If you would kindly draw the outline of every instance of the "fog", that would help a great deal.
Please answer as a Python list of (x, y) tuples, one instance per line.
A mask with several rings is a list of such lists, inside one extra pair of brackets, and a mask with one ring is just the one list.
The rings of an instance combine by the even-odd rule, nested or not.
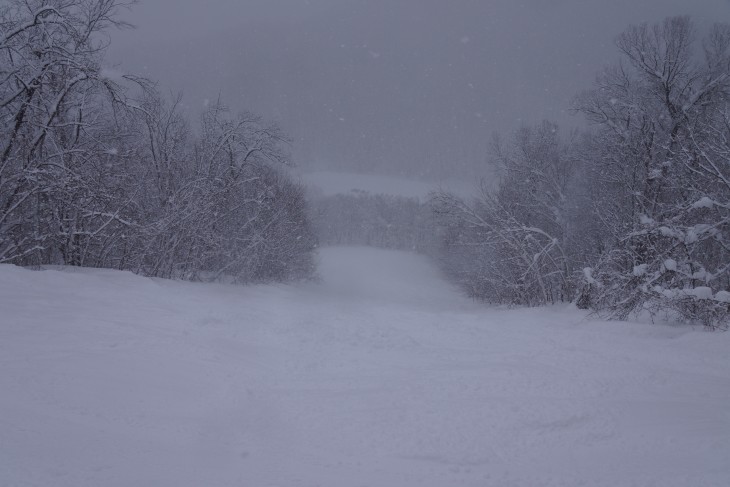
[(631, 23), (658, 21), (670, 15), (690, 14), (700, 32), (713, 22), (730, 20), (730, 4), (725, 0), (459, 0), (455, 1), (377, 0), (253, 0), (245, 1), (143, 0), (123, 16), (137, 28), (113, 33), (108, 61), (127, 70), (159, 81), (162, 92), (184, 93), (186, 109), (193, 115), (218, 98), (234, 110), (252, 110), (278, 121), (291, 137), (294, 162), (304, 169), (330, 169), (395, 174), (411, 178), (437, 180), (448, 177), (470, 178), (484, 171), (492, 132), (507, 132), (523, 124), (550, 118), (566, 129), (582, 125), (582, 119), (569, 111), (572, 97), (589, 87), (597, 71), (618, 58), (613, 38)]

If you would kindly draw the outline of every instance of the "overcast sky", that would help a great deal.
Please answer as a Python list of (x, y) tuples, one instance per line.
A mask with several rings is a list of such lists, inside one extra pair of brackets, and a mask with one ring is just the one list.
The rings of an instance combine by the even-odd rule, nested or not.
[(400, 173), (406, 176), (440, 178), (453, 173), (467, 174), (486, 158), (488, 142), (493, 131), (508, 132), (520, 124), (552, 119), (567, 127), (582, 122), (568, 110), (572, 96), (589, 87), (599, 68), (618, 59), (612, 40), (630, 23), (655, 22), (671, 15), (690, 14), (701, 31), (714, 21), (730, 21), (729, 0), (203, 0), (141, 0), (126, 17), (137, 29), (113, 34), (109, 61), (129, 71), (156, 79), (167, 93), (182, 91), (193, 115), (219, 96), (235, 110), (249, 109), (278, 120), (294, 138), (293, 153), (298, 163), (305, 167), (323, 166)]

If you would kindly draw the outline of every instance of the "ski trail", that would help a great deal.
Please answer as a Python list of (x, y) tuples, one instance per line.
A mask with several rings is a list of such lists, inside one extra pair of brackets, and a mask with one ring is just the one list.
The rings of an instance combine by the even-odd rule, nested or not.
[(678, 487), (727, 485), (730, 478), (730, 413), (730, 336), (667, 326), (599, 322), (567, 307), (497, 311), (462, 297), (425, 258), (413, 254), (364, 248), (321, 249), (321, 282), (289, 286), (229, 286), (156, 280), (113, 271), (86, 270), (33, 272), (10, 266), (0, 267), (0, 485), (81, 487), (142, 485), (291, 486), (396, 486), (402, 487), (565, 485)]

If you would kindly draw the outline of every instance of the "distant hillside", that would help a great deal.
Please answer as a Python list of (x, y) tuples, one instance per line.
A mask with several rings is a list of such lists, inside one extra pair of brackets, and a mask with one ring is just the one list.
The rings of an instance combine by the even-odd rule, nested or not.
[(363, 174), (349, 172), (319, 171), (300, 174), (302, 182), (315, 194), (320, 194), (327, 196), (362, 191), (374, 194), (384, 194), (415, 198), (425, 202), (429, 193), (440, 188), (450, 190), (463, 195), (474, 193), (477, 189), (477, 183), (470, 184), (465, 182), (453, 182), (431, 183), (390, 176)]

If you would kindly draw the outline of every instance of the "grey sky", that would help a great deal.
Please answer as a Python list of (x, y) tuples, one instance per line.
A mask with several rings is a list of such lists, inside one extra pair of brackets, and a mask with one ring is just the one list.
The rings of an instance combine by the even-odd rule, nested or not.
[(129, 70), (159, 80), (164, 90), (183, 91), (192, 114), (219, 95), (232, 109), (250, 109), (279, 120), (294, 138), (293, 152), (298, 163), (306, 167), (325, 166), (401, 173), (408, 176), (440, 178), (455, 173), (469, 174), (485, 157), (491, 132), (508, 131), (525, 122), (553, 119), (565, 126), (581, 123), (567, 111), (571, 97), (589, 86), (598, 69), (617, 58), (612, 39), (630, 23), (660, 20), (669, 15), (690, 14), (700, 30), (715, 21), (730, 21), (730, 3), (726, 0), (300, 0), (142, 0), (127, 17), (138, 29), (114, 34), (110, 60)]

